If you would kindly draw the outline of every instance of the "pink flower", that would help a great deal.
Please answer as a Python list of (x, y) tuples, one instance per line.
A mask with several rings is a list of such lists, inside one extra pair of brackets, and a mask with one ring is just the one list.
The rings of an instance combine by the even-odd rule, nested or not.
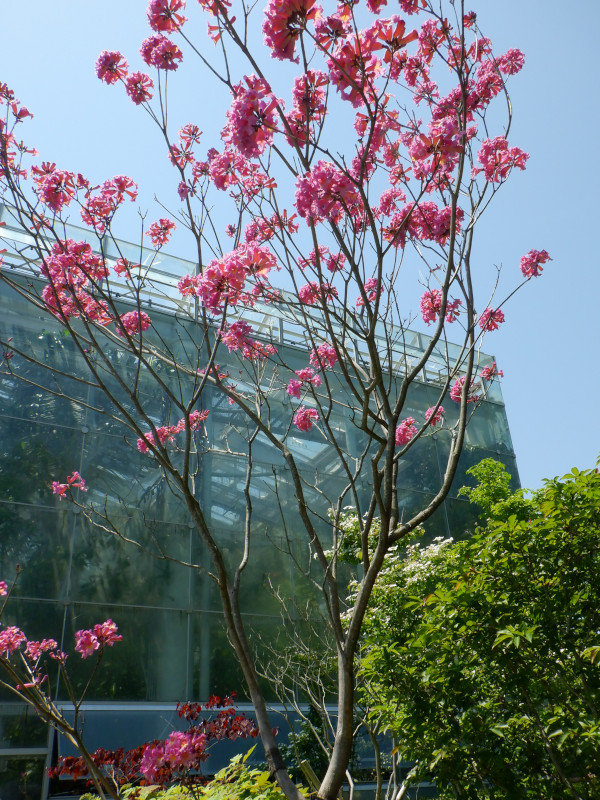
[(61, 501), (64, 495), (65, 497), (68, 486), (67, 484), (62, 484), (57, 481), (53, 481), (52, 486), (53, 494), (58, 494)]
[(298, 399), (300, 398), (301, 394), (302, 384), (309, 385), (317, 389), (321, 384), (323, 379), (317, 374), (315, 374), (312, 368), (307, 367), (300, 370), (297, 370), (295, 374), (297, 375), (299, 380), (293, 379), (290, 380), (286, 390), (289, 395)]
[(334, 367), (338, 359), (336, 352), (334, 347), (325, 341), (317, 348), (312, 350), (310, 354), (309, 360), (312, 366), (321, 370)]
[(539, 276), (543, 270), (541, 265), (546, 263), (547, 261), (552, 260), (546, 250), (539, 251), (535, 250), (531, 250), (526, 255), (521, 258), (520, 267), (522, 274), (527, 278)]
[(340, 221), (344, 215), (349, 215), (355, 218), (361, 218), (363, 213), (362, 201), (356, 185), (349, 176), (330, 163), (321, 160), (312, 169), (303, 176), (299, 176), (296, 181), (295, 203), (298, 214), (306, 220), (308, 224), (325, 220), (336, 222)]
[(440, 289), (426, 290), (420, 300), (421, 314), (424, 322), (429, 325), (430, 324), (438, 319), (441, 308), (442, 293)]
[(523, 67), (525, 59), (523, 52), (514, 48), (509, 50), (504, 54), (495, 59), (499, 69), (503, 74), (510, 75), (518, 73)]
[(286, 390), (287, 394), (294, 398), (299, 399), (301, 395), (302, 382), (295, 379), (291, 379), (288, 384)]
[(337, 289), (331, 284), (327, 283), (318, 284), (320, 283), (313, 281), (305, 285), (298, 290), (298, 297), (301, 303), (308, 305), (314, 305), (320, 302), (328, 302), (338, 295)]
[[(379, 287), (378, 280), (373, 277), (366, 280), (364, 284), (364, 290), (367, 296), (367, 301), (370, 303), (375, 301), (379, 293)], [(364, 306), (364, 300), (361, 295), (356, 301), (356, 307), (360, 308)]]
[(96, 73), (98, 78), (109, 85), (124, 79), (127, 74), (127, 64), (121, 53), (117, 51), (103, 51), (99, 56), (96, 63)]
[(254, 75), (244, 77), (247, 87), (241, 83), (234, 86), (232, 91), (234, 98), (227, 113), (227, 123), (222, 133), (222, 140), (232, 146), (245, 158), (252, 158), (261, 155), (273, 139), (273, 133), (277, 127), (277, 100), (272, 93), (267, 83)]
[(55, 480), (52, 484), (53, 493), (59, 495), (59, 499), (66, 495), (68, 489), (78, 489), (83, 492), (87, 492), (85, 481), (77, 471), (75, 471), (67, 477), (67, 483), (63, 484)]
[[(185, 417), (179, 420), (176, 425), (166, 426), (160, 426), (156, 428), (157, 437), (161, 445), (174, 441), (176, 435), (182, 432), (186, 429), (186, 422)], [(189, 424), (190, 430), (195, 431), (199, 429), (209, 414), (209, 410), (194, 410), (189, 415)], [(140, 453), (145, 453), (149, 451), (149, 446), (155, 443), (153, 432), (146, 432), (143, 437), (137, 440), (137, 448)], [(219, 377), (226, 377), (226, 375), (220, 375)]]
[(40, 642), (34, 641), (28, 641), (25, 651), (25, 656), (32, 661), (37, 661), (44, 653), (56, 650), (57, 646), (58, 646), (56, 641), (52, 639), (44, 639)]
[(314, 373), (313, 369), (309, 367), (306, 367), (296, 371), (296, 374), (300, 380), (304, 383), (312, 383), (316, 387), (320, 386), (322, 382), (320, 376)]
[(482, 368), (480, 373), (480, 377), (488, 381), (492, 380), (496, 377), (503, 377), (503, 371), (497, 369), (495, 360), (492, 364), (493, 365)]
[(5, 657), (16, 651), (22, 643), (26, 641), (26, 638), (23, 632), (18, 628), (14, 626), (9, 626), (0, 631), (0, 656)]
[(168, 33), (176, 31), (186, 20), (187, 18), (177, 12), (185, 8), (185, 0), (150, 0), (147, 9), (147, 15), (150, 26), (155, 31)]
[(149, 66), (153, 66), (159, 69), (172, 70), (176, 70), (184, 57), (178, 46), (167, 37), (162, 34), (158, 33), (145, 39), (140, 48), (140, 53), (145, 63)]
[(425, 420), (430, 422), (431, 426), (436, 426), (440, 424), (443, 416), (445, 412), (443, 406), (440, 405), (437, 410), (433, 407), (428, 408), (425, 414)]
[(463, 302), (459, 299), (451, 300), (448, 299), (446, 306), (446, 316), (445, 318), (448, 323), (451, 323), (457, 319), (460, 315), (460, 311), (459, 309)]
[(499, 325), (505, 321), (504, 313), (499, 309), (495, 310), (488, 306), (481, 315), (479, 319), (479, 325), (482, 330), (492, 331), (498, 329)]
[(128, 95), (137, 106), (151, 99), (152, 98), (153, 82), (151, 78), (146, 74), (138, 71), (128, 75), (125, 81), (125, 87)]
[(271, 48), (273, 57), (282, 60), (286, 59), (298, 62), (298, 57), (294, 58), (294, 52), (296, 41), (305, 28), (308, 20), (314, 20), (321, 12), (321, 8), (315, 5), (315, 0), (269, 0), (265, 12), (265, 17), (262, 28), (266, 45)]
[(400, 7), (407, 15), (411, 15), (417, 13), (424, 4), (424, 0), (399, 0)]
[(199, 762), (199, 758), (205, 751), (206, 734), (173, 731), (165, 742), (164, 759), (174, 768), (178, 770), (188, 770), (196, 766)]
[(54, 169), (53, 171), (34, 178), (38, 188), (38, 193), (41, 201), (57, 214), (61, 212), (63, 206), (68, 206), (76, 192), (75, 177), (73, 173), (67, 171)]
[(8, 591), (8, 587), (5, 581), (0, 581), (0, 596), (6, 596)]
[(104, 623), (96, 624), (93, 629), (93, 634), (97, 639), (98, 643), (107, 646), (113, 646), (115, 642), (122, 641), (122, 635), (118, 634), (118, 629), (115, 623), (111, 619), (107, 619)]
[(168, 218), (162, 218), (151, 224), (145, 234), (151, 238), (153, 247), (159, 249), (167, 243), (170, 237), (171, 232), (176, 228), (176, 224)]
[(482, 171), (487, 181), (492, 182), (500, 182), (506, 178), (513, 167), (517, 167), (521, 170), (525, 170), (525, 164), (529, 155), (517, 147), (509, 148), (505, 137), (499, 136), (493, 139), (487, 139), (483, 141), (478, 156), (478, 160), (482, 165), (481, 169), (473, 168), (473, 176)]
[(84, 492), (87, 491), (85, 481), (77, 471), (75, 471), (67, 477), (67, 481), (68, 485), (72, 488), (77, 488)]
[(80, 653), (81, 657), (85, 659), (94, 653), (99, 648), (100, 644), (97, 637), (91, 630), (80, 630), (76, 632), (75, 637), (76, 641), (75, 650)]
[[(457, 403), (461, 402), (463, 388), (465, 381), (465, 376), (462, 376), (455, 381), (450, 391), (450, 396), (453, 401)], [(471, 379), (466, 402), (469, 403), (477, 402), (481, 399), (480, 395), (476, 393), (478, 386), (473, 378)]]
[(398, 446), (405, 445), (417, 435), (417, 428), (415, 424), (415, 419), (412, 417), (408, 417), (397, 426), (395, 432), (395, 444)]
[(137, 334), (140, 330), (143, 331), (147, 330), (151, 324), (151, 320), (146, 312), (131, 311), (121, 315), (119, 323), (117, 326), (117, 332), (121, 337), (125, 337), (126, 335), (133, 336)]
[(140, 764), (140, 771), (149, 783), (154, 783), (158, 776), (158, 771), (164, 764), (164, 759), (165, 753), (163, 745), (150, 743), (145, 746)]
[(315, 409), (307, 408), (302, 405), (296, 412), (293, 418), (293, 423), (300, 431), (307, 432), (311, 430), (314, 422), (318, 421), (319, 415)]

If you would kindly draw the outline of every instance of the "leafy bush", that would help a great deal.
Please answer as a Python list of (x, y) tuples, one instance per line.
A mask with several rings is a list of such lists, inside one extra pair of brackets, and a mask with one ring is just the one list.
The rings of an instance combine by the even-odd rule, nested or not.
[(401, 755), (417, 762), (420, 777), (433, 773), (442, 798), (483, 798), (531, 800), (593, 799), (600, 796), (600, 658), (600, 475), (597, 470), (577, 472), (549, 481), (529, 502), (519, 493), (507, 497), (503, 466), (486, 464), (478, 476), (491, 479), (491, 487), (480, 486), (470, 497), (483, 506), (489, 523), (469, 540), (455, 544), (450, 540), (438, 541), (428, 548), (411, 547), (407, 558), (393, 557), (379, 577), (367, 621), (362, 671), (374, 718), (396, 737)]

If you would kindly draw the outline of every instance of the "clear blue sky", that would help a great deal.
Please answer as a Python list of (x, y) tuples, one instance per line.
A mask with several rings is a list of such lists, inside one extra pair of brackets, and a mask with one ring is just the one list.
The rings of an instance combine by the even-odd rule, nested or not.
[[(564, 3), (553, 0), (472, 1), (482, 29), (491, 39), (496, 53), (517, 46), (526, 53), (525, 70), (512, 81), (511, 94), (515, 116), (509, 142), (531, 153), (527, 171), (507, 183), (482, 222), (478, 252), (509, 274), (518, 268), (520, 256), (530, 249), (547, 249), (553, 259), (540, 278), (532, 282), (505, 307), (507, 324), (486, 339), (484, 350), (494, 353), (505, 375), (502, 386), (522, 483), (535, 489), (543, 478), (594, 465), (600, 450), (597, 413), (600, 391), (598, 352), (600, 309), (600, 259), (595, 238), (600, 227), (595, 190), (600, 182), (598, 150), (600, 111), (596, 56), (600, 11), (598, 0), (579, 0), (576, 14), (566, 14)], [(138, 65), (138, 45), (148, 33), (145, 14), (146, 0), (25, 0), (3, 4), (0, 49), (0, 80), (7, 83), (36, 116), (22, 128), (22, 135), (39, 149), (40, 157), (81, 173), (97, 182), (120, 173), (131, 175), (140, 185), (142, 208), (150, 208), (149, 220), (159, 215), (151, 200), (155, 192), (175, 207), (173, 174), (156, 131), (118, 87), (105, 87), (95, 78), (94, 63), (101, 49), (120, 49)], [(195, 66), (173, 82), (176, 113), (182, 114), (181, 122), (196, 121), (205, 131), (219, 129), (228, 97), (209, 91), (202, 74)], [(189, 0), (189, 16), (197, 16), (197, 4)], [(178, 243), (178, 255), (185, 256), (185, 243)], [(394, 0), (387, 7), (395, 13)]]

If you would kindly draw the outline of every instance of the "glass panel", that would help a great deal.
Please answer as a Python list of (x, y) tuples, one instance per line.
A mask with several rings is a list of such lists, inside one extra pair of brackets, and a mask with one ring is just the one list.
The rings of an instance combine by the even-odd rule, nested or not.
[[(2, 705), (0, 716), (0, 748), (46, 747), (48, 739), (48, 727), (29, 706), (16, 702), (4, 701)], [(5, 797), (0, 791), (0, 797)]]
[[(122, 540), (115, 535), (95, 528), (88, 520), (82, 519), (74, 550), (71, 595), (73, 599), (89, 602), (189, 608), (191, 572), (189, 567), (176, 563), (171, 559), (188, 560), (190, 555), (190, 527), (151, 522), (136, 514), (133, 518), (112, 520), (122, 535), (139, 543), (142, 549)], [(154, 557), (164, 553), (168, 558)]]
[[(193, 696), (204, 700), (214, 693), (221, 696), (236, 692), (241, 702), (245, 702), (248, 698), (243, 676), (228, 639), (222, 615), (196, 614), (193, 619), (192, 652), (193, 675), (192, 692)], [(276, 642), (278, 620), (243, 614), (250, 647), (259, 647), (261, 636), (271, 642)], [(265, 683), (263, 687), (267, 701), (272, 702), (277, 700), (272, 688)]]
[[(56, 501), (57, 508), (46, 508), (17, 503), (0, 502), (0, 576), (9, 583), (15, 578), (17, 563), (22, 569), (13, 593), (13, 598), (23, 597), (55, 599), (63, 596), (68, 584), (71, 546), (76, 517), (66, 503), (60, 504)], [(0, 472), (0, 486), (4, 475)]]
[[(69, 653), (73, 650), (75, 631), (90, 628), (108, 618), (113, 618), (124, 640), (106, 649), (101, 665), (93, 681), (88, 700), (137, 700), (175, 702), (189, 696), (187, 659), (189, 630), (189, 612), (140, 607), (84, 605), (78, 602), (67, 609), (66, 639)], [(80, 691), (89, 677), (93, 659), (84, 660), (74, 656), (69, 661), (69, 673), (75, 686)]]
[(17, 800), (33, 798), (37, 798), (41, 796), (44, 773), (45, 758), (32, 756), (14, 756), (4, 757), (0, 756), (0, 796), (5, 800)]

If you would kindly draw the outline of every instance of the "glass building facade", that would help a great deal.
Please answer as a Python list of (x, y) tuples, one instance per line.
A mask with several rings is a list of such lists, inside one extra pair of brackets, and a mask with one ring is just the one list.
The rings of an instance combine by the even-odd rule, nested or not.
[[(243, 696), (243, 681), (227, 640), (215, 585), (204, 573), (158, 557), (164, 548), (181, 560), (209, 567), (185, 508), (169, 490), (153, 462), (124, 437), (122, 428), (102, 412), (103, 398), (85, 384), (64, 377), (56, 380), (52, 394), (44, 368), (32, 362), (14, 366), (21, 376), (0, 375), (0, 578), (10, 582), (17, 564), (23, 568), (6, 612), (5, 624), (18, 624), (30, 638), (52, 637), (71, 653), (75, 632), (110, 617), (117, 622), (124, 641), (108, 651), (86, 704), (86, 733), (90, 747), (133, 746), (169, 732), (175, 702), (237, 691)], [(250, 488), (254, 511), (254, 552), (244, 576), (242, 607), (254, 636), (271, 636), (281, 610), (269, 586), (278, 586), (285, 596), (301, 598), (307, 586), (285, 550), (297, 547), (300, 560), (304, 553), (295, 500), (281, 455), (260, 437), (254, 449), (255, 468)], [(236, 439), (245, 422), (223, 396), (207, 390), (202, 406), (211, 412), (206, 421), (206, 442), (228, 444), (202, 453), (196, 468), (196, 490), (211, 526), (233, 561), (240, 557), (245, 459), (236, 454)], [(473, 527), (474, 511), (456, 494), (470, 466), (489, 456), (502, 461), (516, 478), (516, 468), (500, 387), (494, 383), (470, 422), (459, 471), (448, 500), (426, 525), (427, 537), (458, 535)], [(32, 797), (42, 782), (42, 767), (51, 757), (52, 739), (38, 720), (4, 693), (0, 699), (0, 796), (5, 800), (22, 796), (23, 786)], [(50, 364), (66, 375), (85, 374), (84, 364), (73, 342), (56, 323), (0, 282), (1, 333), (40, 364)], [(448, 441), (442, 432), (422, 440), (399, 465), (400, 501), (407, 514), (425, 505), (441, 483)], [(292, 435), (287, 441), (303, 471), (316, 482), (312, 504), (326, 506), (328, 497), (335, 498), (344, 478), (336, 455), (315, 430)], [(189, 262), (161, 255), (152, 272), (163, 285), (162, 301), (148, 297), (154, 327), (176, 353), (180, 341), (177, 305), (163, 300), (175, 296), (177, 279), (194, 268)], [(52, 495), (49, 485), (77, 469), (90, 487), (85, 499), (104, 509), (124, 535), (144, 546), (133, 547), (94, 527), (78, 509)], [(250, 323), (286, 352), (287, 362), (299, 369), (307, 364), (301, 328), (285, 324), (272, 309), (255, 308)], [(424, 410), (435, 403), (445, 360), (441, 353), (437, 372), (435, 358), (412, 389), (403, 416), (422, 417)], [(350, 452), (361, 444), (348, 413), (332, 420)], [(404, 330), (401, 359), (419, 356), (428, 337)], [(170, 418), (163, 397), (147, 397), (157, 426)], [(290, 399), (284, 396), (272, 406), (276, 429), (278, 413), (283, 431), (290, 417)], [(85, 681), (88, 663), (70, 658), (75, 681)], [(121, 362), (123, 376), (133, 367), (116, 347), (109, 357)], [(54, 695), (62, 700), (65, 689), (50, 675)], [(5, 267), (19, 274), (19, 260), (7, 258)], [(444, 403), (451, 423), (454, 403)], [(226, 350), (219, 358), (222, 367), (228, 367)], [(120, 243), (121, 254), (127, 255), (128, 244)], [(17, 237), (8, 227), (2, 235)]]

